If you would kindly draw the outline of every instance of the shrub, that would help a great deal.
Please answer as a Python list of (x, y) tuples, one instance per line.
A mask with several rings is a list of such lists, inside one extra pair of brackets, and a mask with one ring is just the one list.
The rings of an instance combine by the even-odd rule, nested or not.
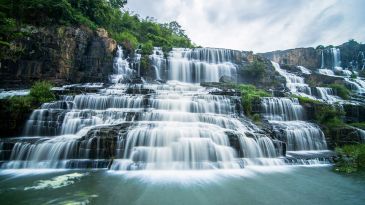
[(51, 92), (52, 84), (46, 81), (38, 81), (31, 87), (30, 94), (29, 94), (32, 98), (35, 103), (43, 103), (51, 101), (54, 101), (56, 98), (52, 91)]
[(267, 97), (271, 96), (269, 93), (261, 89), (256, 88), (254, 85), (251, 85), (241, 84), (236, 86), (236, 90), (237, 89), (241, 91), (242, 104), (245, 114), (250, 116), (252, 113), (252, 105), (255, 100), (259, 100), (260, 97)]
[(342, 120), (343, 117), (345, 113), (341, 108), (336, 105), (321, 104), (315, 108), (315, 120), (320, 124), (329, 127), (335, 127), (340, 126), (344, 124)]
[(331, 84), (328, 86), (335, 90), (336, 94), (342, 98), (346, 100), (350, 99), (350, 97), (351, 91), (347, 89), (344, 85), (340, 84)]
[(293, 95), (290, 97), (297, 98), (301, 104), (307, 104), (305, 103), (314, 104), (321, 104), (322, 102), (318, 100), (307, 97), (301, 96)]
[(264, 75), (266, 66), (265, 65), (263, 62), (256, 60), (254, 60), (254, 61), (243, 69), (243, 73), (249, 77), (256, 78), (260, 78)]
[(365, 170), (365, 144), (359, 144), (357, 145), (344, 145), (346, 146), (340, 148), (336, 148), (336, 151), (338, 155), (338, 161), (337, 161), (335, 170), (341, 172), (350, 173), (362, 170)]
[(148, 55), (152, 54), (153, 50), (153, 45), (152, 41), (149, 41), (147, 42), (143, 44), (142, 43), (141, 50), (142, 54), (144, 55)]
[(116, 41), (123, 44), (125, 48), (132, 50), (136, 49), (139, 44), (139, 43), (136, 37), (131, 33), (127, 31), (125, 31), (121, 33), (114, 34), (113, 37)]

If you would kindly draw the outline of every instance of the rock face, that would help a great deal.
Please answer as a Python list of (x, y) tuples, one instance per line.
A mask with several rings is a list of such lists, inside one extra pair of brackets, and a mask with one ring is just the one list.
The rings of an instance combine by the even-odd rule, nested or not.
[(0, 87), (18, 87), (28, 85), (37, 80), (49, 80), (56, 84), (88, 82), (103, 82), (107, 80), (109, 75), (112, 71), (113, 57), (117, 45), (116, 41), (110, 38), (105, 30), (101, 29), (94, 31), (84, 27), (48, 27), (46, 28), (34, 28), (28, 37), (22, 38), (18, 43), (23, 49), (23, 54), (14, 62), (10, 60), (2, 60), (0, 68), (0, 76), (2, 80), (0, 83)]
[(320, 68), (321, 66), (321, 52), (313, 48), (294, 48), (296, 49), (292, 49), (280, 51), (274, 51), (266, 53), (264, 53), (258, 54), (280, 64), (293, 65), (300, 65), (310, 69)]

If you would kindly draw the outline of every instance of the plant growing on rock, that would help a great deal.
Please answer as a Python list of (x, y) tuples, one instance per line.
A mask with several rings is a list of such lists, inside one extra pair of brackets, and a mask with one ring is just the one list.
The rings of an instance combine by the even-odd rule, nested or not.
[(52, 84), (46, 81), (38, 81), (31, 87), (30, 94), (29, 94), (33, 101), (37, 104), (46, 103), (44, 102), (54, 101), (56, 98), (51, 89), (53, 87)]
[(338, 96), (346, 100), (350, 99), (351, 91), (347, 89), (344, 85), (340, 84), (330, 84), (329, 87), (330, 87), (335, 91)]
[(336, 165), (335, 170), (340, 172), (351, 173), (363, 170), (365, 170), (365, 144), (359, 144), (357, 145), (344, 145), (346, 146), (340, 148), (336, 148), (336, 151), (338, 155), (338, 157)]
[(267, 92), (264, 90), (256, 88), (254, 85), (240, 84), (238, 85), (236, 85), (236, 89), (240, 90), (241, 93), (242, 103), (243, 108), (246, 115), (251, 116), (252, 112), (253, 103), (261, 97), (270, 97), (271, 95)]

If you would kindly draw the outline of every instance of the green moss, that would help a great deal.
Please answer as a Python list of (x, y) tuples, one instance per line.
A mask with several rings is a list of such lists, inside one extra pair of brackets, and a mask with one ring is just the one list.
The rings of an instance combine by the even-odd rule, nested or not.
[(365, 170), (365, 144), (359, 144), (357, 145), (346, 145), (340, 148), (336, 148), (336, 151), (338, 155), (338, 159), (336, 163), (335, 170), (341, 172), (347, 173), (351, 173), (363, 170)]
[(272, 95), (264, 90), (256, 88), (254, 85), (240, 84), (238, 85), (236, 85), (235, 88), (239, 90), (241, 92), (242, 104), (244, 111), (246, 115), (251, 116), (252, 112), (252, 105), (255, 100), (259, 100), (260, 97), (269, 97)]
[(344, 85), (340, 84), (330, 84), (329, 87), (335, 90), (336, 94), (342, 98), (346, 100), (350, 99), (351, 91), (347, 89)]
[(355, 123), (348, 124), (350, 125), (358, 128), (363, 129), (365, 130), (365, 122), (359, 122)]

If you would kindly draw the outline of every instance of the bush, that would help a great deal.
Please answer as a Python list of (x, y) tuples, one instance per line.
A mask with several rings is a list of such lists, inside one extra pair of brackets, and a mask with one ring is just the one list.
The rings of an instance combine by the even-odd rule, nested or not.
[(252, 105), (255, 100), (259, 100), (260, 97), (270, 97), (271, 95), (267, 92), (261, 89), (256, 88), (254, 85), (239, 84), (241, 85), (236, 85), (236, 89), (240, 90), (241, 93), (242, 103), (243, 108), (246, 115), (251, 116), (252, 112)]
[(307, 97), (301, 96), (293, 95), (290, 97), (297, 98), (301, 104), (307, 104), (305, 103), (314, 104), (321, 104), (322, 102), (318, 100)]
[(141, 50), (142, 54), (144, 55), (148, 55), (152, 54), (153, 50), (153, 45), (152, 41), (149, 41), (147, 42), (143, 44), (142, 43)]
[(137, 39), (134, 35), (127, 31), (124, 31), (124, 32), (113, 35), (113, 37), (117, 42), (122, 43), (125, 48), (132, 50), (136, 49), (139, 44), (138, 40)]
[(365, 170), (365, 144), (359, 144), (357, 145), (344, 145), (346, 146), (340, 148), (336, 148), (336, 151), (338, 155), (338, 159), (336, 163), (336, 167), (335, 170), (340, 172), (351, 173), (356, 172), (361, 170)]
[(33, 101), (38, 104), (56, 100), (56, 98), (52, 91), (51, 92), (52, 84), (46, 81), (37, 81), (31, 88), (29, 96), (33, 99)]
[(344, 85), (340, 84), (330, 84), (329, 87), (333, 89), (336, 93), (339, 96), (345, 100), (351, 99), (350, 98), (351, 91), (347, 89)]
[(329, 127), (337, 127), (343, 125), (344, 125), (342, 119), (345, 114), (345, 112), (341, 108), (336, 105), (332, 105), (322, 104), (316, 107), (315, 108), (315, 120), (320, 124)]
[(265, 65), (263, 62), (256, 60), (254, 60), (254, 61), (243, 69), (243, 73), (249, 77), (254, 78), (260, 78), (264, 75), (266, 66)]

